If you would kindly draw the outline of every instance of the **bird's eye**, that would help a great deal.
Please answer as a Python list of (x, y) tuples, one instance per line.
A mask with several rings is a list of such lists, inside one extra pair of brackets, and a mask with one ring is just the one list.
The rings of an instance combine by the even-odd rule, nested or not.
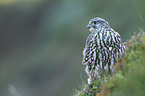
[(98, 23), (96, 22), (98, 21), (94, 21), (94, 24)]

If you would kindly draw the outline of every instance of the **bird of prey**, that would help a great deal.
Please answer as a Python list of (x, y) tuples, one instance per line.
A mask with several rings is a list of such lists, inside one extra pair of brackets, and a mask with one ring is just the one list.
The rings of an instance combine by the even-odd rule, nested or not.
[(102, 78), (103, 74), (112, 74), (114, 71), (114, 66), (117, 62), (117, 61), (121, 56), (123, 52), (124, 54), (125, 48), (125, 47), (121, 41), (121, 37), (118, 32), (114, 31), (111, 27), (110, 29), (109, 23), (105, 20), (99, 17), (97, 17), (90, 20), (88, 25), (87, 26), (89, 29), (91, 33), (88, 37), (86, 41), (85, 47), (83, 53), (83, 59), (82, 63), (87, 66), (85, 70), (88, 76), (89, 76), (88, 81), (89, 85), (93, 80), (100, 80)]

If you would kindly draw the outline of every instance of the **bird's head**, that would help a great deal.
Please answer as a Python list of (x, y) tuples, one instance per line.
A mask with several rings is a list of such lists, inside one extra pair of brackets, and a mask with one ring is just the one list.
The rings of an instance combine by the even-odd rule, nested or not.
[(94, 18), (90, 20), (88, 26), (87, 24), (87, 29), (88, 27), (91, 32), (96, 29), (107, 28), (109, 28), (110, 27), (108, 22), (105, 20), (99, 17), (95, 17), (97, 18)]

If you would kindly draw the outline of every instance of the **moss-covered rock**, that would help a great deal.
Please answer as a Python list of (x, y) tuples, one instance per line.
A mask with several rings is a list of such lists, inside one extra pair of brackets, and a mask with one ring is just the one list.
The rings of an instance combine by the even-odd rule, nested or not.
[(126, 42), (125, 41), (126, 49), (127, 49), (121, 60), (118, 61), (118, 64), (115, 65), (116, 70), (115, 74), (108, 78), (104, 78), (103, 80), (91, 82), (93, 83), (89, 85), (87, 85), (83, 88), (84, 89), (80, 91), (74, 96), (145, 96), (145, 58), (145, 34), (144, 32), (140, 32), (139, 34), (134, 33), (134, 35), (130, 37), (132, 38)]

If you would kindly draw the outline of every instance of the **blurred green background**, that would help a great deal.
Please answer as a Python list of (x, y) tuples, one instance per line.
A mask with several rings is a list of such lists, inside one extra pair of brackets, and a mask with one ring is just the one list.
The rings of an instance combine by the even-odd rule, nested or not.
[(145, 12), (144, 0), (0, 0), (0, 59), (0, 96), (71, 96), (74, 92), (75, 89), (81, 89), (82, 84), (82, 80), (87, 84), (87, 77), (84, 71), (85, 67), (81, 64), (82, 60), (82, 53), (85, 43), (86, 38), (90, 33), (86, 27), (89, 20), (97, 16), (101, 17), (108, 21), (111, 27), (115, 30), (119, 32), (122, 37), (123, 41), (127, 40), (129, 38), (129, 34), (137, 31), (145, 24), (144, 20)]

